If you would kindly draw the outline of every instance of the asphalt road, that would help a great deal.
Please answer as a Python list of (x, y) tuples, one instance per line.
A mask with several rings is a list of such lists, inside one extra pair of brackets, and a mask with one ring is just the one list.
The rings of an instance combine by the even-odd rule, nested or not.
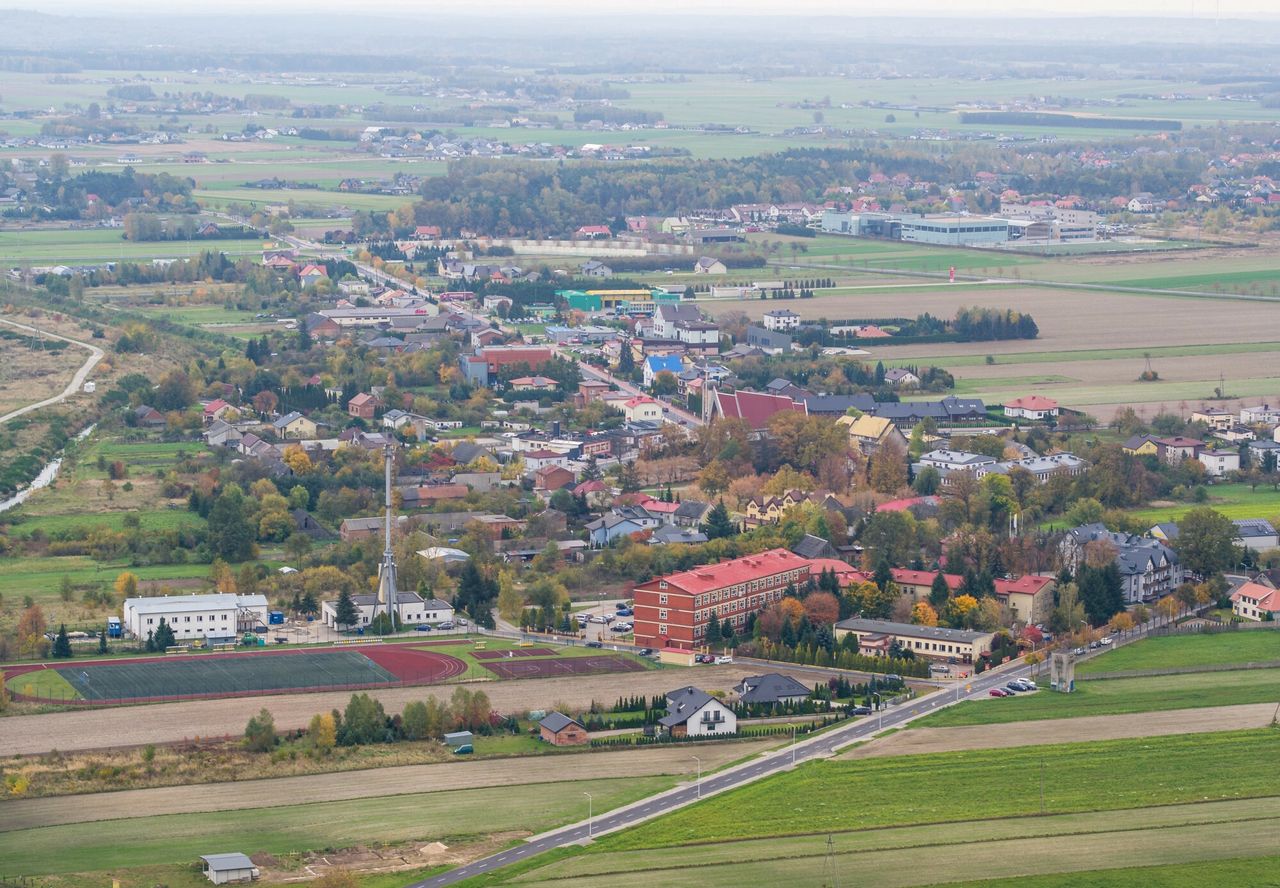
[[(733, 789), (786, 770), (804, 762), (831, 757), (850, 744), (869, 739), (886, 729), (899, 727), (934, 710), (965, 700), (988, 696), (991, 688), (1002, 687), (1015, 677), (1029, 677), (1033, 668), (1017, 660), (1005, 666), (960, 681), (903, 705), (865, 717), (733, 767), (591, 819), (530, 838), (524, 845), (511, 848), (426, 880), (413, 883), (405, 888), (437, 888), (490, 872), (556, 848), (589, 842), (593, 837), (632, 826), (698, 801), (702, 797)], [(1078, 663), (1144, 637), (1154, 623), (1149, 623), (1117, 639), (1112, 647), (1092, 650), (1076, 658)], [(690, 760), (695, 759), (696, 745), (690, 751)]]
[[(407, 888), (438, 888), (504, 867), (556, 848), (589, 841), (591, 837), (631, 826), (695, 802), (703, 797), (739, 787), (805, 762), (832, 756), (845, 746), (869, 738), (884, 729), (900, 726), (935, 709), (962, 700), (986, 695), (991, 688), (1001, 686), (1013, 678), (1030, 674), (1030, 666), (1019, 665), (989, 672), (895, 708), (863, 718), (726, 770), (577, 824), (532, 838), (524, 844), (481, 859), (446, 873), (412, 884)], [(694, 758), (697, 747), (691, 747), (690, 759)]]

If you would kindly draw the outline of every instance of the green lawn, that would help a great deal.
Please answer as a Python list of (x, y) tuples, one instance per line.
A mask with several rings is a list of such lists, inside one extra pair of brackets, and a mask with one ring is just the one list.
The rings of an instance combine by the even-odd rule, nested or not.
[(458, 791), (431, 792), (337, 802), (159, 817), (145, 817), (23, 830), (0, 834), (0, 856), (6, 871), (32, 876), (54, 873), (99, 871), (147, 864), (186, 863), (213, 849), (234, 849), (250, 853), (279, 853), (406, 841), (455, 841), (507, 831), (542, 831), (586, 816), (585, 791), (592, 793), (596, 813), (626, 804), (675, 784), (674, 777), (581, 780)]
[[(1230, 518), (1253, 518), (1258, 517), (1270, 519), (1280, 516), (1280, 492), (1263, 484), (1252, 490), (1247, 484), (1223, 483), (1210, 486), (1208, 505)], [(1200, 505), (1189, 503), (1131, 510), (1130, 514), (1140, 521), (1150, 524), (1178, 520), (1187, 512)]]
[(964, 725), (996, 724), (1045, 719), (1068, 719), (1083, 716), (1122, 714), (1280, 701), (1280, 670), (1244, 670), (1239, 671), (1087, 681), (1077, 681), (1074, 693), (1061, 694), (1047, 690), (1005, 698), (986, 698), (968, 701), (935, 712), (913, 723), (913, 727), (946, 727)]
[[(1154, 346), (1147, 348), (1088, 349), (1066, 351), (1022, 352), (996, 355), (997, 365), (1096, 361), (1141, 358), (1148, 353), (1154, 358), (1208, 355), (1248, 354), (1280, 348), (1280, 342), (1251, 342), (1208, 345)], [(940, 355), (898, 360), (887, 360), (886, 365), (931, 364), (951, 368), (985, 364), (985, 355)]]
[(125, 511), (63, 515), (37, 516), (24, 517), (20, 512), (10, 530), (17, 536), (29, 536), (39, 531), (51, 536), (58, 536), (75, 529), (95, 530), (104, 528), (116, 531), (124, 530), (124, 519), (128, 514), (138, 518), (141, 529), (145, 531), (160, 531), (177, 529), (183, 526), (202, 526), (207, 522), (200, 515), (183, 509), (156, 509), (143, 511)]
[(1280, 661), (1280, 631), (1260, 629), (1208, 634), (1178, 635), (1151, 637), (1115, 650), (1080, 664), (1077, 668), (1077, 676), (1132, 670)]

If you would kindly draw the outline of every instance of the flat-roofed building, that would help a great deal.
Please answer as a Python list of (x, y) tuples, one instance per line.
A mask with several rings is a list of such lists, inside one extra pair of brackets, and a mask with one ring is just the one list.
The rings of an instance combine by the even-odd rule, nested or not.
[(252, 631), (257, 625), (266, 625), (268, 616), (268, 602), (264, 595), (211, 594), (179, 595), (125, 599), (123, 607), (123, 627), (132, 637), (143, 639), (157, 630), (162, 619), (173, 631), (175, 640), (180, 642), (212, 638), (232, 638), (244, 631)]
[(857, 639), (860, 654), (871, 656), (889, 656), (894, 643), (924, 659), (962, 663), (971, 663), (984, 654), (990, 652), (994, 633), (987, 632), (924, 626), (869, 619), (853, 618), (834, 623), (835, 641), (842, 642), (845, 637), (851, 635)]

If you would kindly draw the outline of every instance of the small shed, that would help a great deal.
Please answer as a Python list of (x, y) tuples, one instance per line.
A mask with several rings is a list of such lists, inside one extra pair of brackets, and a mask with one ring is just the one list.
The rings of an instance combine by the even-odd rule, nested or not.
[(554, 745), (559, 746), (581, 745), (587, 743), (589, 739), (586, 729), (581, 723), (557, 711), (553, 711), (545, 716), (539, 723), (541, 739)]
[(659, 662), (665, 665), (672, 665), (692, 667), (695, 662), (695, 651), (667, 647), (659, 650)]
[(210, 881), (218, 885), (236, 882), (252, 881), (259, 878), (259, 870), (248, 856), (242, 853), (235, 852), (204, 855), (200, 856), (204, 864), (203, 872)]
[(473, 733), (469, 731), (460, 731), (458, 732), (446, 733), (443, 738), (446, 745), (454, 749), (464, 746), (473, 744)]

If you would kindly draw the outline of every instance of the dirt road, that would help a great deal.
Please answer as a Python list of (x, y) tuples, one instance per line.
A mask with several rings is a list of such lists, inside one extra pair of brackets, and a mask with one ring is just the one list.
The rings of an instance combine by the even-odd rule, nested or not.
[(912, 728), (872, 741), (839, 756), (847, 759), (1010, 747), (1248, 729), (1269, 726), (1277, 708), (1272, 704), (1249, 704), (1220, 707), (1032, 721), (1007, 724), (933, 728)]
[[(566, 753), (536, 757), (464, 761), (271, 779), (131, 790), (117, 792), (13, 801), (0, 805), (0, 832), (63, 824), (134, 817), (140, 812), (157, 815), (231, 810), (336, 801), (383, 796), (558, 781), (572, 775), (620, 777), (692, 774), (692, 758), (686, 748), (641, 749), (587, 753)], [(772, 741), (698, 745), (704, 772), (777, 745)]]
[[(344, 707), (351, 696), (348, 691), (179, 702), (88, 711), (68, 711), (0, 719), (0, 755), (39, 754), (53, 750), (70, 751), (160, 743), (241, 734), (249, 718), (265, 707), (270, 710), (279, 729), (305, 728), (314, 714)], [(582, 708), (594, 701), (610, 706), (620, 695), (659, 694), (690, 683), (708, 691), (729, 690), (745, 676), (767, 671), (757, 666), (703, 666), (692, 670), (663, 669), (638, 673), (475, 683), (466, 686), (486, 692), (496, 712), (507, 713), (533, 709)], [(391, 713), (401, 712), (405, 703), (432, 695), (446, 701), (458, 685), (447, 684), (371, 691)], [(796, 672), (794, 677), (809, 686), (822, 679), (812, 672)]]
[(89, 350), (90, 355), (83, 365), (77, 370), (68, 386), (58, 395), (25, 406), (0, 416), (1, 423), (41, 408), (64, 401), (69, 397), (79, 391), (92, 370), (104, 356), (104, 351), (97, 346), (49, 332), (21, 323), (0, 319), (0, 323), (31, 333), (38, 333), (46, 337), (66, 342)]

